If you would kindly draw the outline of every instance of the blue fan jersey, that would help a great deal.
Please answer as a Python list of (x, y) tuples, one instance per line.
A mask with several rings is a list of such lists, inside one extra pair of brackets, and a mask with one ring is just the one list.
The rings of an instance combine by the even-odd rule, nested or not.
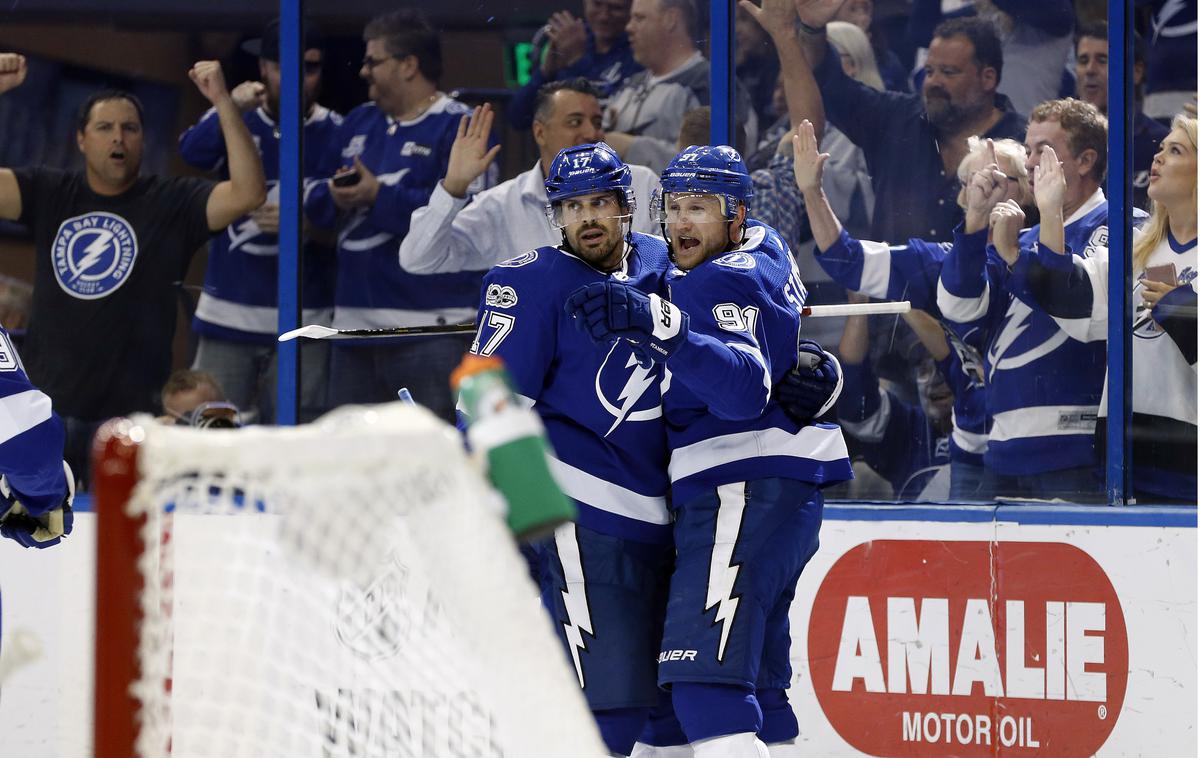
[(65, 434), (62, 421), (53, 410), (51, 399), (31, 384), (8, 333), (0, 326), (0, 474), (4, 474), (17, 499), (36, 517), (62, 505), (68, 490), (63, 464)]
[(982, 342), (976, 339), (966, 341), (949, 326), (937, 305), (936, 290), (943, 263), (952, 245), (911, 238), (907, 244), (891, 246), (884, 243), (857, 240), (843, 230), (838, 240), (825, 251), (816, 251), (817, 260), (834, 281), (849, 289), (883, 300), (910, 302), (913, 308), (927, 312), (942, 323), (948, 342), (958, 359), (942, 373), (954, 392), (955, 400), (953, 410), (954, 427), (951, 436), (951, 455), (956, 460), (982, 465), (991, 419), (986, 407), (982, 377)]
[(687, 273), (674, 268), (666, 275), (671, 302), (690, 316), (687, 342), (667, 360), (668, 377), (663, 399), (671, 454), (670, 470), (673, 498), (682, 504), (720, 484), (778, 477), (825, 485), (852, 478), (844, 440), (839, 426), (821, 423), (798, 427), (771, 397), (772, 388), (797, 361), (801, 310), (807, 295), (788, 247), (773, 229), (752, 220), (747, 225), (745, 241), (736, 250), (703, 263)]
[[(1015, 297), (1009, 286), (1009, 269), (997, 251), (987, 244), (987, 229), (967, 235), (959, 228), (955, 233), (954, 249), (943, 264), (937, 301), (948, 320), (955, 322), (954, 328), (966, 341), (984, 340), (987, 346), (984, 364), (987, 404), (994, 418), (984, 464), (1004, 475), (1029, 475), (1096, 464), (1093, 436), (1106, 368), (1105, 342), (1085, 343), (1071, 339), (1048, 314)], [(1068, 221), (1064, 235), (1071, 250), (1087, 258), (1097, 246), (1107, 247), (1107, 202), (1099, 190)], [(1040, 227), (1036, 226), (1020, 233), (1021, 249), (1030, 249), (1036, 244)]]
[[(251, 217), (244, 215), (212, 239), (204, 286), (192, 325), (197, 334), (242, 342), (273, 344), (278, 330), (277, 294), (278, 290), (278, 236), (263, 233)], [(332, 310), (336, 265), (333, 250), (309, 241), (303, 249), (302, 323), (328, 323)], [(185, 161), (196, 168), (217, 172), (227, 180), (226, 148), (215, 108), (207, 111), (198, 123), (188, 129), (180, 138), (180, 153)], [(260, 155), (267, 183), (269, 203), (279, 203), (279, 127), (261, 107), (243, 116)], [(316, 104), (304, 124), (304, 174), (306, 187), (317, 177), (320, 158), (331, 146), (342, 116)]]
[(666, 544), (672, 536), (665, 496), (668, 490), (666, 441), (660, 403), (661, 368), (640, 368), (626, 341), (600, 347), (572, 324), (562, 305), (576, 288), (612, 277), (647, 293), (661, 294), (668, 260), (663, 240), (634, 232), (632, 250), (619, 270), (605, 275), (573, 255), (552, 247), (543, 247), (499, 264), (486, 274), (478, 315), (479, 329), (472, 353), (503, 358), (519, 393), (533, 403), (545, 427), (554, 452), (550, 464), (557, 483), (579, 506), (579, 524), (595, 531), (637, 541)]
[[(437, 182), (445, 175), (450, 151), (461, 117), (471, 111), (468, 107), (442, 94), (426, 111), (412, 121), (398, 121), (385, 114), (373, 103), (362, 104), (347, 115), (321, 169), (324, 176), (332, 176), (339, 166), (352, 166), (356, 157), (375, 175), (381, 186), (372, 207), (355, 209), (339, 219), (326, 181), (316, 183), (309, 192), (304, 206), (312, 222), (327, 229), (338, 225), (337, 259), (338, 263), (334, 319), (335, 328), (377, 328), (399, 326), (424, 326), (470, 321), (478, 300), (482, 271), (429, 275), (410, 275), (399, 266), (399, 243), (408, 231), (411, 212), (427, 204)], [(470, 188), (478, 192), (495, 173), (493, 169)]]

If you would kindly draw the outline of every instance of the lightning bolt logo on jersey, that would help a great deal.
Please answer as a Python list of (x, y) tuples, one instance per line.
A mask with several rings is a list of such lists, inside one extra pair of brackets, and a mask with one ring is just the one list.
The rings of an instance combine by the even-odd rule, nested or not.
[[(957, 333), (970, 343), (983, 338), (987, 345), (985, 354), (986, 404), (993, 417), (984, 463), (999, 473), (1009, 476), (1044, 474), (1058, 470), (1092, 465), (1096, 460), (1093, 437), (1105, 370), (1105, 343), (1073, 340), (1043, 308), (1030, 306), (1028, 294), (1018, 288), (1006, 264), (986, 242), (986, 232), (956, 235), (956, 247), (943, 266), (937, 302)], [(1086, 259), (1107, 245), (1107, 206), (1102, 192), (1098, 191), (1068, 219), (1064, 233), (1069, 250)], [(1040, 229), (1036, 226), (1020, 233), (1022, 256), (1035, 255)]]
[(60, 225), (52, 244), (53, 271), (60, 286), (70, 296), (87, 300), (103, 298), (121, 287), (128, 279), (138, 254), (137, 236), (127, 220), (116, 214), (105, 212), (94, 212), (67, 219)]
[(641, 367), (625, 341), (599, 347), (575, 328), (561, 306), (576, 288), (611, 276), (649, 293), (663, 293), (663, 277), (668, 265), (665, 244), (658, 238), (634, 233), (635, 247), (619, 270), (606, 275), (561, 249), (546, 247), (499, 264), (485, 278), (478, 317), (480, 328), (471, 352), (502, 357), (520, 394), (526, 397), (540, 415), (553, 448), (552, 472), (565, 493), (576, 501), (580, 509), (579, 524), (599, 532), (647, 542), (667, 542), (670, 537), (670, 520), (665, 503), (667, 455), (660, 400), (663, 370)]

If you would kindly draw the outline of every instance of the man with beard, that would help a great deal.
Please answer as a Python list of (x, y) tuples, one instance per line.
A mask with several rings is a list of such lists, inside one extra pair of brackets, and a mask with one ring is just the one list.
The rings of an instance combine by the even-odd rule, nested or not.
[(875, 192), (875, 206), (870, 237), (881, 240), (924, 239), (937, 242), (951, 240), (954, 226), (962, 220), (962, 212), (955, 202), (959, 190), (956, 169), (968, 151), (967, 139), (972, 136), (1023, 140), (1024, 124), (1006, 96), (997, 94), (1003, 66), (1000, 42), (990, 22), (976, 18), (953, 19), (936, 27), (925, 66), (926, 75), (920, 95), (877, 91), (845, 75), (837, 55), (829, 55), (824, 26), (836, 15), (841, 0), (798, 0), (799, 27), (809, 60), (819, 61), (813, 70), (828, 120), (864, 151)]
[[(193, 331), (200, 337), (193, 368), (212, 374), (250, 421), (273, 422), (273, 390), (276, 361), (279, 195), (279, 128), (277, 122), (280, 98), (279, 24), (272, 20), (260, 40), (249, 40), (243, 48), (259, 56), (260, 81), (246, 81), (230, 93), (259, 149), (268, 186), (268, 202), (237, 220), (212, 241), (204, 286), (193, 322)], [(320, 87), (323, 52), (320, 38), (310, 27), (306, 34), (303, 57), (305, 113), (304, 133), (306, 181), (318, 177), (318, 161), (331, 144), (342, 117), (315, 102)], [(332, 313), (336, 261), (331, 246), (307, 238), (304, 247), (302, 305), (302, 323), (328, 323)], [(180, 154), (191, 166), (227, 175), (224, 141), (215, 109), (211, 109), (180, 138)], [(307, 421), (319, 415), (325, 404), (328, 344), (314, 341), (302, 347), (301, 418)]]
[(578, 505), (578, 522), (564, 526), (536, 550), (542, 595), (607, 747), (615, 755), (629, 755), (653, 708), (664, 698), (657, 687), (656, 665), (666, 605), (667, 585), (674, 556), (667, 502), (667, 449), (660, 402), (661, 368), (640, 365), (630, 343), (598, 346), (576, 330), (562, 305), (574, 289), (595, 282), (619, 281), (646, 293), (663, 294), (668, 259), (664, 241), (630, 229), (635, 202), (631, 170), (606, 143), (565, 147), (546, 170), (547, 216), (561, 237), (558, 246), (541, 246), (498, 264), (485, 277), (472, 353), (503, 358), (518, 394), (538, 412), (554, 450), (548, 462), (559, 486)]

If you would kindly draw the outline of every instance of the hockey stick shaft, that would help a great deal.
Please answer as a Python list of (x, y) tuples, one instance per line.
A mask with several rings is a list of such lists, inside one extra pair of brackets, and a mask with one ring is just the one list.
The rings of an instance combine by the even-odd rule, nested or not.
[[(284, 342), (298, 338), (319, 339), (349, 339), (413, 337), (471, 333), (477, 329), (475, 323), (420, 327), (403, 327), (360, 329), (336, 329), (320, 325), (307, 325), (280, 335), (277, 341)], [(818, 305), (804, 308), (801, 313), (802, 317), (818, 318), (823, 317), (841, 317), (857, 315), (901, 314), (909, 311), (911, 306), (907, 301), (855, 304)]]

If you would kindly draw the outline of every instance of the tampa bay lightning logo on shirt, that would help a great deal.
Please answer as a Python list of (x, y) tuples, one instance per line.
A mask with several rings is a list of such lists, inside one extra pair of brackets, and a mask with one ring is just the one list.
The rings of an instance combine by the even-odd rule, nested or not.
[(61, 288), (71, 296), (81, 299), (98, 299), (109, 295), (122, 286), (129, 277), (138, 253), (137, 235), (128, 221), (116, 214), (105, 212), (93, 212), (65, 220), (59, 227), (51, 247), (52, 262), (55, 275)]
[(597, 371), (595, 379), (595, 392), (602, 406), (614, 419), (605, 436), (610, 434), (626, 421), (635, 422), (652, 420), (661, 417), (660, 395), (657, 390), (651, 391), (647, 399), (647, 391), (652, 389), (661, 378), (656, 370), (642, 367), (624, 342), (615, 342), (610, 348), (605, 360)]

